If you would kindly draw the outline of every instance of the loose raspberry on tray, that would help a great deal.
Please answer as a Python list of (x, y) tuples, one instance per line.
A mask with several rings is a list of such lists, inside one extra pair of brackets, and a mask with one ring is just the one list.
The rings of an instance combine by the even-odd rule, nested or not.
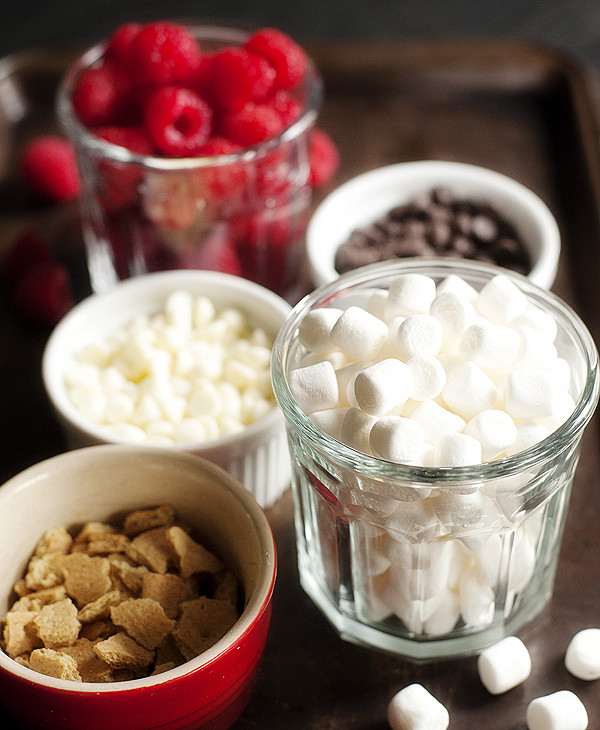
[(23, 180), (28, 189), (36, 196), (42, 199), (53, 202), (66, 202), (77, 198), (80, 192), (81, 184), (73, 146), (69, 141), (61, 137), (53, 135), (46, 135), (34, 139), (27, 144), (21, 156), (20, 164)]

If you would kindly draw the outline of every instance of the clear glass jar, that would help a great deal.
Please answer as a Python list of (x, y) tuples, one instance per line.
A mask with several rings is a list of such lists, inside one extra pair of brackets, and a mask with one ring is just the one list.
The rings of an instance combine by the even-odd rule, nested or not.
[[(81, 216), (92, 288), (97, 294), (106, 291), (119, 280), (157, 270), (196, 268), (223, 271), (248, 278), (296, 302), (306, 286), (301, 279), (304, 238), (312, 195), (308, 149), (309, 137), (322, 103), (322, 80), (310, 60), (307, 73), (293, 93), (303, 109), (298, 119), (278, 136), (239, 153), (207, 157), (175, 158), (138, 155), (95, 135), (78, 121), (70, 98), (79, 74), (102, 59), (105, 47), (101, 42), (85, 53), (67, 72), (57, 94), (57, 114), (62, 128), (75, 146), (82, 181)], [(250, 32), (246, 29), (199, 24), (189, 27), (208, 53), (226, 45), (241, 45)]]
[[(287, 378), (305, 352), (298, 339), (299, 322), (314, 308), (365, 303), (375, 289), (386, 288), (396, 275), (412, 272), (426, 274), (439, 282), (451, 273), (460, 276), (478, 290), (501, 270), (480, 263), (421, 259), (370, 265), (344, 275), (299, 301), (277, 338), (273, 352), (272, 375), (276, 397), (286, 419), (292, 466), (300, 584), (343, 638), (420, 661), (470, 654), (516, 631), (543, 609), (551, 595), (582, 432), (595, 410), (599, 391), (597, 350), (587, 328), (564, 302), (518, 275), (509, 275), (531, 302), (556, 319), (558, 331), (555, 345), (570, 365), (574, 411), (560, 427), (539, 443), (514, 455), (470, 467), (435, 468), (402, 465), (361, 453), (338, 441), (316, 426), (294, 401)], [(436, 497), (454, 494), (478, 494), (483, 506), (476, 522), (458, 512), (441, 519), (432, 506)]]

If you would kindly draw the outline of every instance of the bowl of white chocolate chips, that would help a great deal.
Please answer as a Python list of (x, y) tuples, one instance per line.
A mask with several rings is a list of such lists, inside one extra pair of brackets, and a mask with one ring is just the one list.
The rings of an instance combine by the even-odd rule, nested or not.
[(292, 481), (298, 507), (297, 536), (300, 578), (304, 588), (343, 637), (417, 660), (469, 654), (514, 631), (542, 610), (551, 594), (582, 431), (593, 414), (598, 400), (597, 350), (585, 325), (563, 301), (520, 275), (484, 263), (435, 259), (409, 259), (361, 267), (316, 290), (297, 305), (275, 341), (272, 370), (275, 393), (286, 419), (294, 467)]
[(270, 291), (243, 278), (212, 271), (187, 270), (148, 274), (119, 283), (106, 294), (89, 296), (68, 313), (51, 334), (44, 353), (42, 369), (45, 388), (70, 447), (112, 443), (158, 446), (191, 452), (213, 461), (244, 483), (264, 508), (271, 505), (289, 485), (289, 469), (283, 420), (272, 391), (269, 369), (273, 340), (290, 310), (289, 304)]

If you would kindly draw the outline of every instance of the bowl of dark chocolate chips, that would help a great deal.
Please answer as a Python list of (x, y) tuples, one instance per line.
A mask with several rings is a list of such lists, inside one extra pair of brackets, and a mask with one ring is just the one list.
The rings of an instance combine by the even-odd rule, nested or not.
[(315, 287), (332, 281), (340, 274), (377, 261), (413, 257), (455, 257), (492, 263), (525, 275), (534, 283), (544, 288), (550, 289), (556, 276), (561, 245), (559, 228), (551, 211), (539, 196), (520, 182), (496, 171), (475, 165), (443, 161), (419, 161), (393, 164), (366, 172), (346, 182), (330, 194), (317, 208), (309, 224), (306, 241), (311, 276)]

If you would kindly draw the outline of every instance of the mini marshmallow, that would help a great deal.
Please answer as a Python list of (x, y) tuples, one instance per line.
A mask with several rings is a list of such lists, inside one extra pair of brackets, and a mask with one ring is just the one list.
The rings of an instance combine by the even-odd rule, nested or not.
[(416, 355), (408, 360), (406, 364), (412, 376), (412, 386), (410, 390), (410, 398), (419, 401), (424, 401), (431, 400), (438, 396), (442, 391), (446, 383), (446, 372), (440, 361), (436, 357), (424, 355)]
[(588, 681), (600, 679), (600, 628), (589, 628), (581, 631), (574, 635), (567, 648), (565, 656), (565, 664), (566, 668), (571, 674), (580, 679)]
[(416, 465), (420, 465), (422, 461), (422, 454), (425, 442), (423, 430), (416, 421), (399, 416), (384, 416), (376, 421), (371, 430), (369, 437), (369, 443), (372, 453), (380, 458), (399, 463)]
[(428, 312), (431, 304), (436, 295), (436, 284), (432, 278), (422, 274), (411, 273), (398, 276), (391, 281), (388, 291), (388, 295), (385, 305), (385, 321), (390, 321), (394, 316), (401, 315), (407, 316), (419, 313), (424, 314)]
[(516, 530), (514, 542), (511, 554), (511, 559), (508, 572), (507, 587), (510, 591), (518, 592), (524, 589), (528, 584), (534, 572), (536, 563), (536, 547), (535, 542), (530, 536), (524, 526)]
[(478, 492), (467, 494), (454, 493), (449, 490), (444, 492), (440, 492), (431, 498), (434, 509), (444, 527), (449, 528), (467, 528), (480, 522), (484, 512), (485, 498)]
[(482, 463), (482, 451), (480, 442), (471, 436), (461, 433), (448, 433), (441, 437), (435, 444), (434, 459), (434, 466), (439, 467), (455, 467), (470, 466)]
[(437, 535), (440, 529), (439, 521), (429, 499), (419, 501), (399, 503), (396, 509), (384, 519), (383, 524), (385, 528), (390, 534), (392, 538), (400, 540), (405, 539), (416, 541), (429, 539)]
[(358, 408), (353, 407), (349, 407), (343, 417), (340, 426), (338, 439), (349, 447), (366, 454), (370, 454), (369, 437), (371, 429), (376, 420), (375, 418), (366, 414)]
[(528, 649), (517, 636), (508, 636), (483, 651), (479, 656), (477, 662), (478, 673), (482, 683), (490, 694), (497, 695), (504, 693), (524, 682), (531, 674), (531, 659)]
[(351, 362), (336, 369), (336, 376), (338, 384), (338, 388), (339, 398), (338, 403), (340, 406), (349, 405), (354, 407), (358, 407), (358, 403), (355, 396), (354, 389), (354, 384), (356, 376), (364, 369), (364, 364), (360, 362)]
[(367, 414), (378, 416), (404, 404), (408, 398), (413, 386), (413, 375), (411, 369), (403, 362), (395, 358), (387, 358), (363, 369), (357, 374), (354, 380), (354, 398), (359, 407)]
[(457, 294), (451, 291), (441, 293), (434, 299), (429, 310), (429, 314), (437, 319), (442, 326), (444, 343), (450, 345), (460, 338), (467, 328), (473, 324), (476, 316), (474, 308), (470, 301), (465, 297)]
[(446, 708), (420, 684), (411, 684), (399, 691), (391, 700), (388, 706), (387, 719), (392, 730), (447, 730), (450, 721), (449, 714)]
[(516, 424), (516, 437), (513, 443), (505, 449), (508, 456), (513, 455), (538, 443), (551, 434), (549, 429), (539, 422), (534, 420), (525, 420)]
[(323, 361), (316, 364), (293, 370), (289, 373), (289, 387), (300, 408), (307, 414), (317, 411), (335, 407), (338, 402), (339, 390), (335, 371), (330, 361)]
[(373, 359), (385, 342), (388, 332), (387, 324), (365, 310), (357, 306), (349, 306), (337, 320), (331, 331), (330, 338), (331, 342), (341, 350), (358, 360), (368, 360)]
[(528, 302), (525, 294), (504, 274), (499, 274), (490, 279), (481, 289), (475, 303), (476, 311), (491, 321), (500, 324), (508, 324), (527, 309)]
[(331, 349), (330, 333), (333, 327), (341, 315), (343, 310), (332, 307), (321, 307), (309, 311), (300, 323), (298, 331), (298, 338), (300, 343), (308, 350), (312, 352), (324, 352)]
[(553, 362), (557, 357), (557, 349), (555, 345), (546, 338), (543, 334), (528, 326), (524, 325), (520, 325), (514, 328), (520, 339), (520, 343), (517, 355), (512, 364), (512, 368), (518, 370), (546, 370), (551, 368)]
[(459, 343), (459, 353), (464, 360), (471, 360), (478, 364), (483, 370), (492, 371), (503, 371), (510, 368), (519, 351), (520, 341), (519, 335), (514, 329), (489, 322), (483, 321), (472, 325), (464, 332)]
[(538, 307), (530, 304), (526, 309), (510, 322), (510, 326), (518, 329), (519, 326), (524, 326), (532, 328), (542, 336), (549, 342), (554, 342), (557, 335), (558, 327), (556, 319), (552, 316)]
[(453, 368), (447, 375), (446, 385), (441, 396), (447, 406), (458, 415), (467, 421), (481, 411), (494, 408), (497, 398), (497, 389), (493, 382), (475, 362), (465, 361)]
[(432, 636), (441, 636), (448, 633), (453, 630), (460, 617), (460, 609), (458, 597), (455, 591), (447, 589), (443, 593), (439, 604), (431, 616), (424, 621), (423, 626), (424, 632)]
[(461, 612), (464, 622), (468, 625), (476, 627), (488, 625), (493, 620), (495, 605), (495, 599), (493, 590), (483, 579), (478, 569), (474, 566), (464, 569), (459, 581), (459, 601)]
[(539, 419), (552, 417), (555, 406), (555, 390), (553, 378), (549, 373), (543, 371), (527, 370), (514, 370), (507, 374), (503, 384), (505, 407), (507, 413), (515, 419)]
[(512, 418), (504, 411), (492, 409), (482, 411), (468, 421), (464, 433), (478, 440), (481, 445), (483, 461), (488, 461), (496, 458), (514, 443), (517, 437), (517, 428)]
[(560, 690), (552, 694), (536, 698), (529, 703), (526, 713), (527, 730), (586, 730), (589, 720), (585, 707), (579, 698), (572, 692), (568, 690)]
[(463, 278), (455, 274), (450, 274), (440, 282), (437, 287), (437, 295), (450, 292), (457, 295), (458, 297), (466, 299), (472, 304), (475, 302), (479, 294), (477, 290)]
[(435, 356), (440, 350), (442, 342), (442, 326), (436, 318), (427, 314), (414, 314), (407, 317), (397, 329), (396, 342), (400, 358), (406, 361), (415, 356)]
[(341, 428), (341, 424), (348, 409), (348, 407), (332, 408), (314, 412), (309, 415), (309, 419), (317, 426), (334, 438), (338, 438)]
[(466, 421), (456, 414), (448, 410), (433, 400), (427, 400), (418, 404), (412, 412), (410, 417), (419, 423), (423, 429), (426, 441), (434, 445), (445, 435), (449, 433), (459, 433), (463, 431), (466, 425)]

